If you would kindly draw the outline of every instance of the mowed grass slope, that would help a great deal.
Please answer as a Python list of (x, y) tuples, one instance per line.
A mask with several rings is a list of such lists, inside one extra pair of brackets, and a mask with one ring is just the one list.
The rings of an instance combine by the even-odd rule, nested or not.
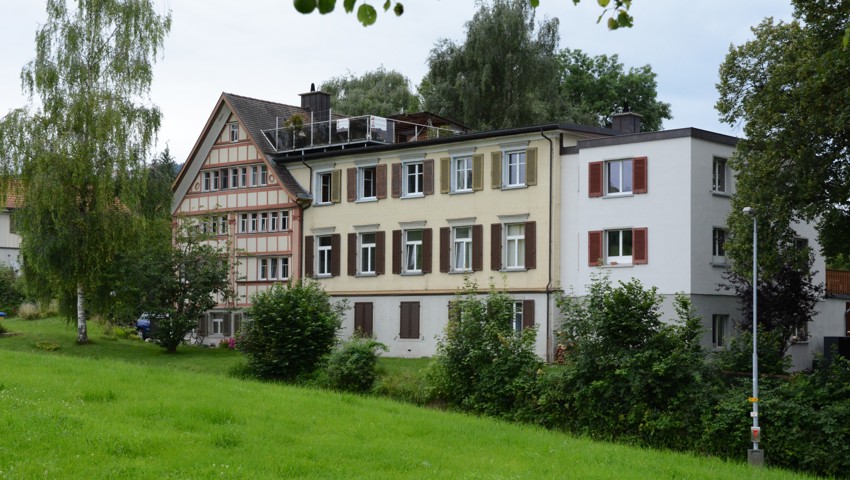
[[(62, 350), (90, 348), (64, 345), (56, 352), (5, 348), (24, 344), (28, 334), (0, 340), (0, 479), (72, 478), (87, 479), (222, 479), (337, 478), (424, 479), (436, 478), (537, 479), (587, 478), (646, 479), (725, 478), (788, 479), (805, 477), (779, 471), (750, 469), (747, 465), (575, 439), (559, 433), (468, 416), (425, 409), (389, 401), (237, 379), (220, 374), (196, 372), (194, 368), (162, 368), (167, 363), (119, 361), (68, 354)], [(123, 348), (149, 348), (142, 343), (128, 341)], [(179, 363), (181, 357), (155, 353)]]

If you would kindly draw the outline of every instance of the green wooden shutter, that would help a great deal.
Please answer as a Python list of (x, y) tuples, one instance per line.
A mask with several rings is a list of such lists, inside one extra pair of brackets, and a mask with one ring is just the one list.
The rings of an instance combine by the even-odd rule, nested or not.
[(449, 193), (450, 189), (450, 167), (451, 159), (446, 157), (440, 159), (440, 189), (441, 193)]
[(537, 175), (538, 171), (537, 166), (537, 148), (531, 148), (526, 150), (526, 185), (531, 186), (537, 185)]
[(337, 169), (332, 172), (331, 181), (331, 203), (340, 203), (341, 199), (341, 169)]
[(473, 190), (478, 191), (483, 189), (483, 154), (477, 154), (473, 156)]
[(491, 187), (494, 189), (501, 189), (502, 185), (502, 174), (501, 170), (502, 164), (502, 151), (496, 152), (491, 152)]

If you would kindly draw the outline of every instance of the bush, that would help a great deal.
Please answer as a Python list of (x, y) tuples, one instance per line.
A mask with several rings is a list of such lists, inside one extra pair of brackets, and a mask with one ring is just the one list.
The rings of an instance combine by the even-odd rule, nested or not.
[(40, 308), (35, 303), (29, 302), (21, 304), (18, 310), (18, 316), (23, 319), (28, 320), (33, 320), (41, 318)]
[(388, 351), (387, 346), (372, 339), (355, 337), (341, 345), (341, 347), (333, 352), (328, 360), (327, 371), (327, 377), (328, 385), (333, 389), (357, 393), (365, 393), (370, 391), (374, 385), (377, 375), (376, 369), (378, 357), (381, 351)]
[(10, 315), (14, 314), (23, 300), (23, 294), (20, 287), (20, 282), (17, 274), (15, 270), (8, 266), (0, 264), (0, 310)]
[(477, 294), (477, 286), (467, 281), (464, 290), (452, 304), (450, 320), (438, 345), (436, 354), (432, 362), (429, 378), (434, 396), (462, 409), (504, 418), (513, 418), (532, 388), (538, 371), (543, 364), (534, 352), (536, 328), (526, 328), (519, 332), (513, 329), (514, 306), (515, 300), (503, 292), (498, 292), (492, 286), (485, 299)]
[(342, 302), (332, 304), (329, 297), (317, 281), (307, 279), (290, 284), (276, 284), (269, 289), (255, 294), (252, 298), (252, 307), (245, 312), (249, 319), (244, 322), (239, 347), (247, 355), (249, 368), (256, 377), (291, 381), (316, 370), (323, 358), (329, 354), (333, 348), (346, 304)]

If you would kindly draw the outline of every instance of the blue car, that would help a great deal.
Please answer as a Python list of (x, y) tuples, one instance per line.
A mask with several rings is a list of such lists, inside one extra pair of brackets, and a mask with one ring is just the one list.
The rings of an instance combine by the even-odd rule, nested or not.
[(136, 321), (136, 329), (139, 336), (142, 340), (146, 340), (151, 337), (151, 330), (152, 316), (144, 312)]

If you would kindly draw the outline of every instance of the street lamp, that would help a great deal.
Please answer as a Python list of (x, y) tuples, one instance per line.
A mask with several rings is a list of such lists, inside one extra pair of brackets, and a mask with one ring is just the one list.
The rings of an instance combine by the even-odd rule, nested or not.
[(751, 429), (751, 437), (753, 444), (753, 448), (748, 450), (748, 460), (750, 465), (757, 466), (763, 466), (764, 462), (764, 451), (759, 449), (759, 442), (761, 438), (761, 433), (758, 421), (758, 369), (757, 346), (757, 221), (755, 208), (750, 207), (746, 207), (741, 211), (745, 214), (753, 218), (753, 256), (752, 301), (753, 305), (752, 320), (752, 335), (753, 339), (752, 356), (752, 397), (749, 399), (753, 406), (751, 414), (753, 422)]

